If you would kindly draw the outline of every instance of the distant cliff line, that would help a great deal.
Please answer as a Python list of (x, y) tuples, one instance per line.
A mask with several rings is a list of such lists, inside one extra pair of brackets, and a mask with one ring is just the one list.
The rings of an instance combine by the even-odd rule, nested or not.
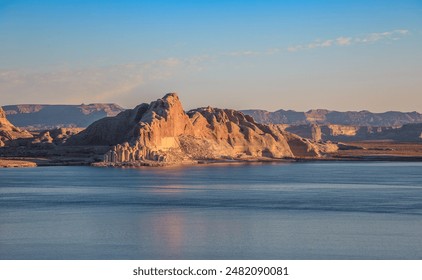
[(415, 111), (413, 112), (388, 111), (383, 113), (373, 113), (369, 111), (348, 111), (344, 112), (327, 110), (323, 109), (310, 110), (306, 112), (302, 112), (290, 110), (283, 110), (283, 109), (272, 112), (257, 109), (255, 110), (240, 110), (245, 114), (252, 116), (256, 122), (267, 124), (276, 124), (299, 125), (313, 124), (326, 125), (334, 124), (335, 125), (366, 126), (389, 127), (398, 127), (407, 124), (418, 123), (422, 123), (422, 114)]
[[(374, 113), (367, 111), (348, 111), (344, 112), (321, 109), (311, 110), (304, 112), (282, 109), (272, 112), (266, 110), (256, 109), (251, 110), (239, 110), (245, 114), (252, 116), (257, 123), (268, 124), (305, 125), (305, 124), (367, 126), (386, 127), (398, 127), (407, 124), (418, 123), (422, 123), (422, 114), (417, 112), (410, 112), (390, 111), (382, 113)], [(29, 130), (43, 130), (64, 127), (79, 127), (84, 128), (101, 118), (115, 116), (126, 109), (114, 103), (93, 103), (95, 104), (67, 105), (33, 104), (7, 105), (3, 107), (9, 121), (18, 127)]]
[(43, 130), (66, 127), (79, 127), (84, 128), (96, 121), (102, 118), (115, 116), (119, 113), (125, 110), (125, 109), (118, 105), (113, 103), (92, 103), (94, 104), (68, 105), (31, 104), (9, 105), (3, 107), (3, 108), (9, 121), (16, 126), (29, 130)]

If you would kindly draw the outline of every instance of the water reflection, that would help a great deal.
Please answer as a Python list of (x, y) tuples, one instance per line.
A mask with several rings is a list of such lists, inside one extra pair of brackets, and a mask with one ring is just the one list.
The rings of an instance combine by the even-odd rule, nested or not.
[[(151, 231), (153, 236), (154, 247), (159, 248), (163, 248), (167, 251), (167, 255), (173, 258), (181, 258), (184, 244), (186, 243), (185, 240), (189, 235), (185, 232), (186, 225), (185, 224), (185, 217), (176, 211), (172, 212), (167, 212), (161, 213), (150, 220)], [(142, 232), (146, 231), (142, 228)]]
[[(150, 190), (151, 193), (164, 193), (162, 194), (171, 193), (180, 193), (186, 191), (186, 187), (185, 186), (177, 185), (165, 185), (167, 186), (162, 186), (152, 187)], [(142, 189), (141, 191), (143, 191)]]

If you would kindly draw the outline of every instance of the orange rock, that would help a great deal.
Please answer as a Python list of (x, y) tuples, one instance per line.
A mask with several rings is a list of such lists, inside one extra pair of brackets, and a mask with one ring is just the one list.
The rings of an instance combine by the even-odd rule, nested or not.
[(96, 122), (80, 133), (68, 140), (68, 144), (75, 145), (114, 145), (104, 157), (104, 161), (115, 163), (145, 161), (155, 161), (169, 163), (176, 163), (199, 160), (276, 158), (311, 157), (320, 157), (323, 144), (319, 144), (284, 131), (276, 126), (258, 124), (249, 116), (235, 110), (206, 107), (185, 112), (176, 93), (170, 93), (150, 104), (141, 104), (134, 109), (125, 111), (112, 118), (105, 118)]

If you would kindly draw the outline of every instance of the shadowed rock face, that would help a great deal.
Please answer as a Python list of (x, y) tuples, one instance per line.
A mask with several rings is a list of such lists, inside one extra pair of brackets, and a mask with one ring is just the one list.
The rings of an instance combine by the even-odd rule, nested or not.
[(274, 158), (296, 157), (295, 151), (299, 151), (298, 156), (319, 156), (321, 151), (328, 150), (321, 144), (317, 144), (292, 134), (284, 132), (280, 126), (258, 124), (250, 117), (238, 111), (225, 109), (218, 109), (209, 107), (196, 109), (185, 113), (178, 97), (174, 92), (150, 104), (142, 104), (131, 110), (124, 111), (115, 117), (102, 119), (94, 123), (84, 131), (70, 138), (67, 143), (71, 145), (113, 145), (112, 149), (105, 155), (105, 162), (125, 162), (149, 160), (171, 163), (207, 159), (228, 159), (257, 158), (261, 157)]
[(31, 142), (31, 144), (54, 144), (58, 145), (66, 143), (67, 140), (72, 136), (82, 131), (84, 129), (80, 128), (58, 128), (56, 129), (48, 130), (40, 132), (39, 134), (34, 136), (34, 138)]
[(107, 117), (99, 120), (87, 127), (84, 131), (69, 139), (68, 144), (73, 145), (116, 145), (130, 140), (135, 137), (135, 131), (143, 114), (149, 105), (147, 104), (142, 104), (131, 110), (127, 110), (120, 113), (114, 117)]
[(30, 133), (24, 130), (21, 130), (16, 127), (9, 122), (6, 117), (4, 110), (0, 107), (0, 147), (5, 146), (7, 142), (20, 138), (31, 138), (32, 136)]

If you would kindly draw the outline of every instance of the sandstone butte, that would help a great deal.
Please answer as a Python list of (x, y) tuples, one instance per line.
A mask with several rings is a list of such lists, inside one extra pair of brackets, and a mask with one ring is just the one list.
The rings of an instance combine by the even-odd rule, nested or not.
[(149, 104), (144, 103), (131, 110), (127, 110), (114, 117), (109, 117), (96, 121), (83, 131), (70, 138), (66, 144), (78, 146), (91, 145), (111, 146), (110, 150), (104, 155), (104, 162), (99, 164), (112, 166), (127, 165), (162, 165), (201, 162), (220, 160), (260, 160), (294, 158), (311, 158), (320, 157), (327, 153), (334, 152), (338, 149), (335, 144), (312, 141), (284, 131), (282, 126), (258, 124), (253, 118), (238, 111), (227, 109), (220, 109), (208, 107), (200, 108), (185, 112), (177, 94), (169, 93), (162, 98)]
[(0, 147), (5, 146), (9, 141), (21, 138), (32, 138), (32, 134), (24, 130), (22, 130), (18, 128), (13, 125), (7, 120), (6, 115), (3, 109), (0, 106)]

